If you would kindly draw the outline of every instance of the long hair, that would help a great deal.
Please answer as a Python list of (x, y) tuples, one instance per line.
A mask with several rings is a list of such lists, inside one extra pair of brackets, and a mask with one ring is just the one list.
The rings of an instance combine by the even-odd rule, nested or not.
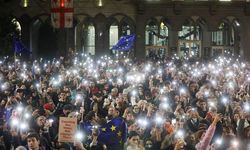
[(195, 140), (195, 144), (199, 143), (203, 134), (207, 131), (206, 130), (202, 130), (204, 129), (200, 130), (195, 133), (194, 132)]
[(94, 116), (95, 118), (95, 112), (93, 111), (89, 111), (91, 112), (87, 112), (89, 113), (85, 116), (84, 120), (87, 121), (91, 121)]

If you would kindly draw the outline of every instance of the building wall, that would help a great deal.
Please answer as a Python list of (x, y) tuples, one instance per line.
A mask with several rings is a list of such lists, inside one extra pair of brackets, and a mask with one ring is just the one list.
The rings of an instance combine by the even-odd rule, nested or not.
[[(55, 51), (60, 51), (60, 53), (66, 53), (69, 48), (81, 49), (82, 45), (81, 35), (82, 37), (82, 25), (90, 21), (94, 24), (96, 33), (96, 55), (109, 54), (109, 26), (112, 20), (121, 21), (122, 18), (126, 17), (131, 19), (134, 23), (136, 36), (135, 51), (136, 58), (145, 58), (145, 27), (149, 18), (156, 18), (159, 22), (161, 18), (167, 18), (169, 22), (169, 49), (176, 51), (178, 44), (178, 31), (180, 31), (185, 20), (189, 19), (196, 20), (202, 18), (206, 23), (206, 28), (203, 29), (202, 54), (204, 53), (203, 49), (211, 48), (211, 31), (216, 31), (220, 22), (224, 19), (231, 21), (236, 18), (240, 23), (240, 41), (241, 41), (238, 53), (247, 60), (250, 60), (250, 54), (249, 50), (250, 44), (247, 39), (250, 39), (250, 4), (247, 2), (238, 1), (230, 2), (222, 2), (214, 1), (196, 2), (192, 1), (184, 2), (177, 1), (175, 2), (166, 0), (159, 3), (150, 3), (140, 0), (105, 0), (104, 7), (98, 7), (94, 2), (96, 1), (82, 0), (74, 1), (74, 28), (70, 29), (56, 29), (58, 49)], [(44, 21), (50, 18), (50, 4), (47, 2), (45, 3), (41, 1), (30, 1), (29, 8), (21, 8), (17, 2), (12, 1), (12, 2), (4, 4), (3, 8), (9, 8), (7, 9), (1, 9), (1, 11), (8, 11), (19, 20), (23, 29), (22, 36), (24, 42), (32, 48), (37, 48), (34, 45), (34, 40), (30, 39), (30, 35), (35, 35), (31, 33), (31, 28), (34, 22), (38, 19)]]

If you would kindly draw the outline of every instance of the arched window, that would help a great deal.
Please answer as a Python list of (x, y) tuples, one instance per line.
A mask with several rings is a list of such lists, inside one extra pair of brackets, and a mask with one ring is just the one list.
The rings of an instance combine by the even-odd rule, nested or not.
[(83, 44), (84, 48), (84, 52), (92, 55), (95, 55), (95, 26), (91, 23), (83, 27), (84, 29), (84, 46)]
[(182, 57), (191, 57), (196, 58), (200, 57), (201, 53), (200, 51), (201, 49), (201, 36), (202, 38), (201, 31), (201, 27), (197, 24), (190, 20), (188, 20), (183, 24), (182, 29), (182, 30), (178, 32), (178, 36), (179, 40), (178, 45), (179, 56)]
[(200, 31), (200, 27), (197, 25), (196, 25), (190, 21), (186, 22), (182, 27), (182, 29), (178, 34), (179, 38), (183, 40), (200, 40), (201, 38)]
[(154, 20), (150, 20), (146, 26), (145, 31), (145, 45), (148, 46), (156, 46), (158, 42), (158, 38), (157, 38), (156, 34), (158, 34), (158, 26), (156, 21)]
[(109, 32), (109, 38), (110, 40), (109, 41), (110, 49), (115, 45), (117, 44), (119, 36), (119, 30), (117, 22), (113, 22), (110, 27)]
[(132, 31), (131, 32), (131, 27), (130, 26), (127, 22), (123, 21), (122, 23), (121, 21), (121, 36), (123, 36), (130, 35)]
[(86, 49), (91, 55), (95, 55), (95, 28), (93, 24), (90, 24), (88, 27), (87, 35), (88, 33), (87, 40), (87, 45), (86, 43), (87, 47)]
[(223, 22), (219, 25), (219, 26), (217, 31), (212, 32), (212, 45), (215, 46), (228, 46), (230, 45), (229, 42), (230, 44), (229, 40), (230, 42), (229, 38), (231, 38), (227, 35), (229, 35), (229, 25), (227, 23)]
[(147, 24), (145, 28), (145, 43), (146, 53), (147, 57), (153, 58), (155, 57), (162, 58), (167, 54), (168, 48), (168, 28), (165, 20), (161, 20), (159, 24), (155, 19), (150, 19)]
[[(134, 25), (133, 20), (128, 17), (124, 16), (123, 17), (119, 23), (115, 17), (117, 16), (113, 16), (109, 21), (110, 26), (109, 31), (109, 48), (112, 49), (112, 47), (116, 45), (121, 37), (124, 36), (130, 35), (135, 32), (135, 28)], [(111, 54), (117, 54), (118, 57), (119, 53), (121, 54), (124, 54), (125, 51), (112, 50)]]
[(160, 29), (159, 42), (160, 40), (159, 44), (160, 46), (164, 46), (168, 45), (168, 28), (166, 24), (162, 21), (160, 24)]
[(234, 21), (232, 25), (230, 25), (227, 20), (226, 22), (224, 19), (223, 23), (222, 21), (219, 26), (217, 31), (212, 32), (212, 56), (220, 56), (218, 55), (228, 56), (232, 55), (234, 52), (235, 40), (235, 36), (236, 32), (235, 31), (234, 26), (236, 27), (240, 24), (236, 21), (235, 23)]
[(233, 20), (232, 24), (231, 39), (231, 45), (235, 45), (234, 46), (238, 44), (236, 43), (240, 43), (239, 33), (240, 29), (241, 26), (239, 21), (236, 19), (234, 20)]

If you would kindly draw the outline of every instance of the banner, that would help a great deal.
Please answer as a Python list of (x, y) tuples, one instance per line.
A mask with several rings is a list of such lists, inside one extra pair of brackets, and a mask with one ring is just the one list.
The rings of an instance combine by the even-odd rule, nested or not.
[(112, 47), (112, 50), (123, 51), (129, 51), (132, 47), (135, 40), (135, 34), (130, 34), (132, 35), (123, 36), (119, 39), (118, 43)]
[(74, 139), (74, 137), (77, 129), (77, 118), (60, 117), (59, 121), (59, 125), (58, 140), (60, 142), (74, 142), (75, 137)]
[(69, 28), (73, 27), (73, 11), (74, 13), (73, 4), (73, 0), (51, 0), (51, 21), (54, 28)]

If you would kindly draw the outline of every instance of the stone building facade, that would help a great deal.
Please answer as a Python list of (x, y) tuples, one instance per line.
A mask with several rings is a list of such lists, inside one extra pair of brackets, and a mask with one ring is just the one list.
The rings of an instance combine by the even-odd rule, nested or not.
[[(121, 30), (123, 24), (129, 25), (130, 33), (136, 33), (136, 39), (133, 52), (137, 58), (145, 58), (148, 54), (148, 50), (156, 50), (162, 47), (166, 56), (171, 56), (182, 51), (182, 47), (183, 41), (187, 46), (183, 49), (188, 51), (198, 47), (199, 52), (198, 57), (203, 58), (208, 58), (216, 54), (215, 51), (219, 49), (223, 51), (227, 48), (232, 50), (231, 52), (247, 60), (250, 60), (250, 2), (244, 1), (239, 1), (223, 2), (214, 0), (212, 1), (201, 1), (187, 0), (181, 1), (161, 0), (155, 1), (151, 0), (103, 0), (103, 6), (98, 6), (98, 0), (74, 0), (74, 19), (73, 28), (55, 29), (50, 25), (50, 0), (30, 0), (27, 7), (21, 7), (19, 2), (15, 1), (11, 1), (7, 3), (3, 3), (0, 12), (9, 12), (18, 20), (21, 25), (21, 36), (23, 41), (31, 50), (34, 57), (36, 57), (48, 54), (54, 55), (59, 54), (65, 54), (70, 47), (78, 51), (86, 51), (85, 47), (86, 28), (91, 24), (94, 28), (95, 36), (94, 50), (96, 55), (110, 54), (110, 26), (115, 23), (118, 27), (118, 37), (122, 36)], [(168, 31), (167, 37), (162, 37), (167, 39), (165, 44), (158, 46), (151, 42), (147, 43), (149, 36), (146, 30), (148, 24), (149, 28), (152, 21), (152, 26), (157, 26), (160, 28), (162, 23), (167, 27)], [(180, 33), (183, 29), (183, 26), (199, 27), (199, 39), (180, 39)], [(229, 40), (229, 44), (217, 43), (213, 41), (213, 32), (219, 31), (220, 25), (226, 24), (228, 29), (226, 34), (222, 33), (222, 36), (227, 36)], [(155, 36), (162, 35), (153, 32)]]

